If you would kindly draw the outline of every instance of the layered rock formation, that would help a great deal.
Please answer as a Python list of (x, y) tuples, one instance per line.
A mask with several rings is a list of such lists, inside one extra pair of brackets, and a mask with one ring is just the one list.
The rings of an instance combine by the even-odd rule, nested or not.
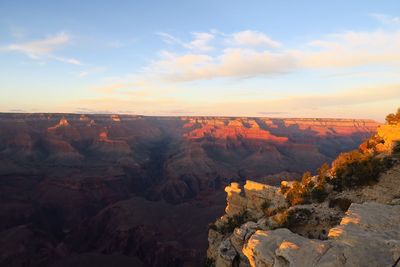
[[(243, 187), (237, 183), (233, 183), (225, 189), (227, 193), (227, 204), (224, 215), (210, 226), (208, 239), (209, 243), (207, 263), (211, 266), (326, 266), (392, 266), (400, 257), (400, 183), (400, 157), (398, 144), (400, 139), (400, 123), (379, 126), (376, 134), (361, 145), (356, 158), (349, 158), (349, 163), (336, 163), (333, 168), (324, 170), (320, 168), (318, 176), (303, 176), (302, 182), (282, 182), (281, 188), (248, 181)], [(339, 179), (344, 179), (342, 168), (348, 168), (346, 173), (360, 184), (349, 187), (337, 187)], [(379, 179), (368, 178), (369, 183), (362, 182), (357, 175), (369, 175), (380, 169)], [(296, 197), (301, 199), (293, 201)]]
[[(83, 264), (95, 258), (129, 264), (141, 262), (145, 266), (183, 266), (197, 266), (201, 264), (207, 245), (207, 224), (221, 214), (225, 205), (223, 188), (231, 182), (238, 182), (237, 189), (249, 176), (258, 181), (265, 181), (277, 185), (285, 177), (294, 177), (308, 169), (315, 168), (325, 162), (331, 162), (339, 153), (356, 147), (376, 130), (377, 122), (365, 120), (237, 118), (199, 117), (151, 117), (119, 115), (38, 114), (0, 114), (0, 251), (0, 265), (30, 266)], [(275, 192), (272, 187), (249, 182), (238, 195), (231, 186), (232, 204), (229, 211), (240, 222), (242, 206), (249, 211), (247, 215), (259, 218), (287, 206), (282, 193)], [(249, 225), (232, 242), (238, 249), (240, 237), (249, 235), (253, 226)], [(268, 204), (268, 211), (260, 210)]]

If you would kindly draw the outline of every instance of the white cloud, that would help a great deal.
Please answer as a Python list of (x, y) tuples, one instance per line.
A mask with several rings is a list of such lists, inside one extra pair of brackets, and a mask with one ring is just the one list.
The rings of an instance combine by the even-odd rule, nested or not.
[(272, 53), (268, 51), (257, 51), (249, 49), (234, 48), (230, 48), (222, 51), (220, 55), (213, 57), (208, 55), (188, 53), (183, 55), (177, 55), (170, 53), (163, 53), (163, 58), (152, 63), (146, 70), (147, 73), (155, 75), (162, 79), (177, 82), (226, 77), (250, 77), (258, 75), (267, 75), (287, 72), (291, 70), (295, 67), (296, 63), (290, 55)]
[(22, 53), (30, 57), (30, 58), (42, 60), (45, 59), (51, 59), (75, 65), (83, 65), (80, 61), (74, 58), (67, 58), (55, 55), (52, 53), (71, 42), (71, 37), (67, 34), (62, 32), (52, 36), (50, 36), (44, 39), (31, 41), (27, 42), (22, 42), (10, 44), (1, 48), (1, 50), (6, 51), (17, 52)]
[(384, 14), (380, 14), (374, 13), (375, 14), (370, 14), (370, 16), (378, 20), (380, 23), (388, 25), (400, 25), (400, 17), (396, 17)]
[[(194, 40), (205, 40), (205, 42), (192, 42), (203, 48), (184, 52), (180, 54), (163, 51), (160, 58), (154, 61), (145, 69), (146, 75), (175, 82), (201, 80), (227, 77), (236, 78), (279, 74), (304, 69), (345, 69), (363, 66), (400, 65), (400, 31), (377, 30), (369, 32), (360, 32), (350, 31), (326, 35), (291, 49), (285, 49), (277, 47), (272, 52), (266, 47), (255, 47), (256, 44), (263, 44), (278, 45), (266, 40), (264, 35), (260, 33), (259, 38), (251, 38), (253, 31), (246, 31), (246, 34), (236, 33), (230, 36), (239, 36), (235, 42), (224, 42), (230, 46), (221, 48), (212, 53), (208, 53), (207, 42), (211, 39), (221, 35), (207, 35), (199, 34)], [(185, 47), (189, 47), (172, 36), (164, 35), (171, 42), (178, 42)], [(248, 44), (248, 47), (237, 47), (232, 44)]]
[(10, 51), (14, 51), (23, 53), (33, 58), (37, 58), (46, 55), (51, 54), (55, 50), (61, 46), (66, 44), (70, 41), (70, 37), (64, 33), (59, 33), (59, 34), (40, 40), (33, 41), (21, 43), (17, 43), (11, 44), (4, 48)]
[(370, 32), (355, 32), (351, 31), (328, 35), (321, 39), (312, 41), (309, 44), (312, 49), (306, 50), (297, 50), (294, 52), (301, 62), (302, 66), (306, 68), (343, 68), (370, 65), (394, 63), (400, 62), (400, 50), (397, 48), (400, 47), (400, 31), (389, 31), (379, 30)]
[(182, 45), (183, 43), (180, 39), (175, 37), (170, 34), (163, 32), (157, 32), (156, 34), (161, 37), (162, 41), (168, 44), (178, 44)]
[(157, 35), (159, 35), (163, 41), (164, 42), (168, 44), (181, 46), (184, 48), (195, 51), (209, 51), (214, 49), (213, 47), (209, 45), (209, 42), (213, 40), (216, 37), (212, 34), (207, 32), (193, 32), (192, 34), (194, 38), (190, 41), (189, 42), (185, 42), (178, 38), (173, 36), (173, 35), (163, 32), (158, 32)]
[(66, 58), (57, 56), (49, 55), (48, 54), (48, 58), (56, 60), (62, 62), (74, 65), (83, 65), (83, 63), (82, 63), (78, 60), (74, 58)]
[(242, 31), (234, 33), (226, 40), (227, 43), (234, 46), (255, 47), (260, 47), (260, 46), (276, 48), (281, 46), (282, 45), (278, 42), (270, 38), (270, 37), (263, 33), (256, 31), (248, 30), (244, 30), (246, 31)]
[(209, 42), (214, 39), (214, 35), (206, 32), (196, 32), (191, 34), (195, 37), (194, 38), (191, 42), (184, 44), (184, 48), (185, 47), (191, 50), (206, 51), (214, 50), (213, 49), (213, 47), (209, 45)]

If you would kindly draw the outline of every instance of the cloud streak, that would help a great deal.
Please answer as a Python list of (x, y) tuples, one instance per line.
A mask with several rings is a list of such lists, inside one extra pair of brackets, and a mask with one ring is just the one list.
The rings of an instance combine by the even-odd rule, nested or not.
[(63, 32), (57, 34), (43, 39), (25, 42), (13, 43), (5, 46), (1, 48), (2, 51), (15, 52), (24, 54), (33, 59), (39, 60), (48, 59), (56, 60), (62, 62), (74, 65), (83, 65), (80, 61), (74, 58), (68, 58), (60, 56), (54, 54), (54, 52), (60, 49), (71, 42), (71, 37), (67, 34)]
[(232, 34), (230, 38), (228, 38), (225, 40), (228, 44), (233, 46), (250, 47), (268, 47), (277, 48), (281, 46), (282, 45), (278, 42), (270, 38), (270, 37), (263, 33), (256, 31), (248, 30), (243, 31), (237, 32)]
[(384, 14), (375, 13), (369, 15), (374, 18), (380, 22), (381, 23), (386, 25), (390, 25), (399, 26), (400, 24), (400, 17), (396, 17)]

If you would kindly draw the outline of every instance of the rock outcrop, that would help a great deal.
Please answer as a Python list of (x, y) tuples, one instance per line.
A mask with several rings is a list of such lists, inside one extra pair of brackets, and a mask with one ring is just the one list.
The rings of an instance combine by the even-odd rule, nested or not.
[(283, 209), (288, 207), (288, 203), (278, 187), (276, 187), (247, 180), (242, 190), (238, 183), (232, 183), (224, 189), (227, 193), (227, 206), (225, 211), (227, 216), (231, 217), (246, 212), (253, 218), (259, 218), (263, 217), (265, 213), (271, 213), (275, 210)]
[(376, 150), (379, 152), (383, 152), (385, 153), (392, 152), (394, 146), (400, 142), (400, 122), (399, 124), (391, 125), (382, 125), (378, 128), (376, 136), (383, 141), (376, 145)]
[(370, 202), (360, 204), (352, 204), (338, 226), (331, 229), (328, 235), (329, 239), (324, 241), (306, 238), (292, 232), (285, 228), (268, 231), (259, 230), (254, 233), (243, 248), (243, 252), (249, 260), (250, 266), (296, 266), (300, 267), (317, 266), (331, 267), (342, 266), (392, 266), (400, 256), (400, 209), (399, 205), (393, 206)]
[[(207, 254), (209, 264), (219, 267), (232, 266), (246, 267), (321, 266), (392, 266), (400, 257), (400, 159), (398, 143), (400, 139), (400, 123), (380, 126), (376, 134), (361, 145), (358, 152), (351, 153), (334, 162), (333, 167), (321, 167), (316, 176), (304, 175), (301, 182), (293, 181), (283, 181), (280, 188), (249, 181), (242, 187), (237, 183), (233, 183), (225, 188), (227, 195), (226, 213), (210, 226), (208, 239), (209, 243)], [(347, 179), (344, 186), (338, 186), (340, 179)], [(365, 177), (376, 173), (378, 178)]]

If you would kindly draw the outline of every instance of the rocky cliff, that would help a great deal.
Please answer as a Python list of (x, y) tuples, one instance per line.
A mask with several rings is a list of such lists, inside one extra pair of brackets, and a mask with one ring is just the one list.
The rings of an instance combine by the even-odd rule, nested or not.
[(392, 266), (400, 257), (400, 151), (399, 147), (400, 135), (400, 123), (380, 126), (374, 136), (364, 142), (357, 151), (341, 154), (333, 163), (331, 168), (322, 166), (315, 177), (306, 172), (301, 182), (282, 182), (280, 187), (248, 181), (242, 186), (236, 182), (225, 188), (227, 195), (227, 204), (224, 215), (209, 226), (207, 262), (209, 266), (333, 266)]

